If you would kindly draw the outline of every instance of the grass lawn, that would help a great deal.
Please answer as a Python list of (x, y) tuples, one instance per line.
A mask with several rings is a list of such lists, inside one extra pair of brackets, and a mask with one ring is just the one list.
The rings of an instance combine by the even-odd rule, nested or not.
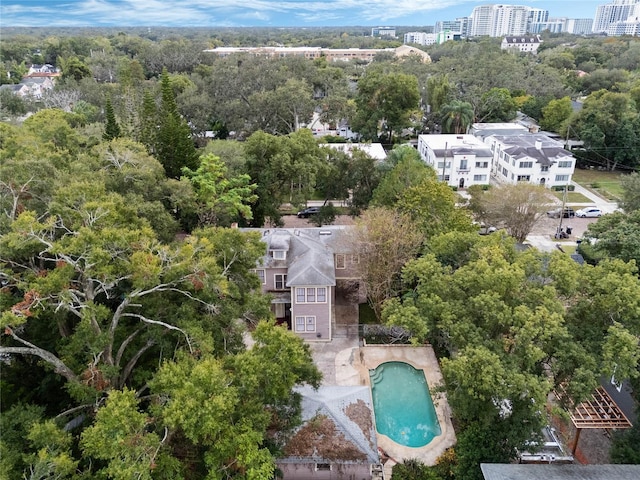
[(575, 169), (573, 176), (573, 181), (609, 200), (615, 201), (619, 199), (622, 193), (622, 189), (620, 183), (621, 174), (616, 172), (609, 172), (596, 170), (582, 169)]
[[(591, 203), (590, 199), (579, 193), (575, 192), (567, 192), (566, 203), (569, 205), (575, 203)], [(555, 196), (561, 200), (562, 200), (564, 195), (563, 192), (554, 192)]]

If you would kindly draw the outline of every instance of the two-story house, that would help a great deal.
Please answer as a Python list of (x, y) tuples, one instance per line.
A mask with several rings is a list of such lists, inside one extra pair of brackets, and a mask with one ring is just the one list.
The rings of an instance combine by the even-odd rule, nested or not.
[(346, 232), (347, 226), (328, 226), (320, 228), (286, 229), (262, 229), (262, 239), (265, 244), (265, 254), (255, 271), (262, 283), (262, 292), (272, 295), (272, 310), (278, 322), (283, 323), (304, 339), (310, 341), (330, 341), (332, 337), (332, 325), (335, 320), (335, 306), (336, 288), (359, 287), (356, 274), (357, 256), (350, 254)]
[(473, 135), (441, 134), (443, 135), (418, 135), (418, 150), (423, 160), (435, 169), (439, 179), (445, 181), (452, 187), (464, 188), (473, 185), (489, 185), (492, 154), (487, 145)]
[(493, 135), (484, 139), (493, 153), (493, 162), (492, 167), (494, 176), (502, 183), (516, 184), (521, 181), (550, 187), (562, 187), (570, 184), (575, 167), (575, 159), (571, 153), (563, 148), (562, 143), (556, 141), (543, 134), (524, 134), (522, 135)]

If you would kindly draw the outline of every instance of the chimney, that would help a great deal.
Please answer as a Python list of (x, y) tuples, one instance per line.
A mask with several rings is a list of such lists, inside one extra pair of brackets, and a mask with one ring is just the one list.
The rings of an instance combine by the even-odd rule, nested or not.
[(537, 150), (541, 150), (542, 148), (542, 141), (540, 140), (536, 140), (535, 143), (535, 147)]

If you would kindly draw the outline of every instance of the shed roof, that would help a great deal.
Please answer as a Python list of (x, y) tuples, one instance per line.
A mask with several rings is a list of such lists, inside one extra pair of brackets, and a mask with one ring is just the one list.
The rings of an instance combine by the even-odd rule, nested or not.
[(323, 386), (316, 390), (308, 386), (303, 386), (295, 390), (302, 395), (302, 414), (303, 424), (290, 439), (284, 450), (288, 456), (278, 460), (284, 463), (300, 463), (305, 460), (314, 461), (329, 460), (333, 463), (359, 463), (378, 464), (379, 460), (373, 417), (370, 390), (367, 386)]

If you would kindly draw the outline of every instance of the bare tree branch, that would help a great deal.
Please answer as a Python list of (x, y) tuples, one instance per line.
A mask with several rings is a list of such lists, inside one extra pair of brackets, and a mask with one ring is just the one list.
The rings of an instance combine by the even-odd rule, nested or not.
[(38, 356), (55, 367), (55, 372), (63, 376), (68, 380), (76, 383), (78, 379), (74, 372), (61, 360), (50, 352), (35, 345), (17, 336), (11, 328), (5, 326), (5, 332), (7, 333), (18, 342), (27, 346), (25, 347), (8, 347), (0, 346), (0, 354), (9, 354), (32, 355)]
[(140, 320), (145, 323), (159, 325), (171, 330), (176, 330), (183, 334), (187, 342), (189, 348), (191, 354), (193, 351), (190, 340), (187, 334), (181, 329), (177, 327), (161, 321), (154, 320), (147, 318), (142, 315), (131, 313), (123, 313), (122, 317), (129, 317), (136, 318)]

